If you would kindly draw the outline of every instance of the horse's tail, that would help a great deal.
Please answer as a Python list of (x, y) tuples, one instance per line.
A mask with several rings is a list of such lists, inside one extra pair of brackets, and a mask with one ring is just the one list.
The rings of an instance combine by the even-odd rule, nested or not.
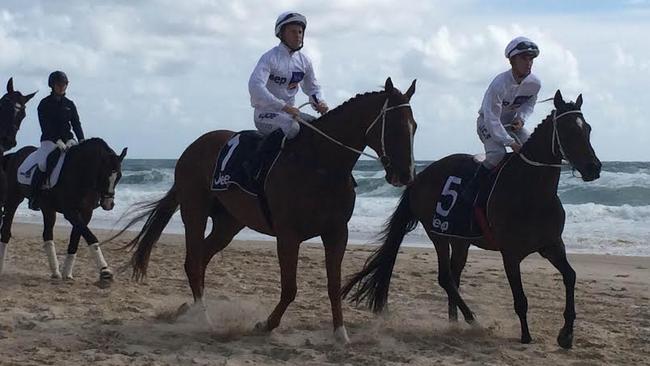
[(397, 208), (390, 218), (381, 234), (382, 246), (376, 250), (367, 260), (362, 270), (351, 277), (346, 285), (342, 288), (341, 292), (343, 299), (358, 283), (358, 288), (352, 295), (350, 301), (358, 304), (365, 301), (367, 307), (376, 313), (381, 312), (386, 304), (391, 276), (399, 248), (405, 235), (416, 228), (418, 221), (411, 210), (409, 200), (410, 187), (407, 188), (402, 195)]
[(179, 204), (176, 195), (176, 186), (174, 185), (166, 194), (162, 199), (142, 205), (140, 208), (141, 212), (126, 225), (118, 234), (111, 238), (112, 239), (118, 236), (132, 226), (146, 218), (146, 220), (140, 232), (123, 248), (128, 249), (135, 249), (130, 262), (133, 269), (132, 277), (137, 281), (143, 279), (146, 275), (150, 255), (153, 247), (160, 237), (163, 230), (169, 222), (176, 210)]

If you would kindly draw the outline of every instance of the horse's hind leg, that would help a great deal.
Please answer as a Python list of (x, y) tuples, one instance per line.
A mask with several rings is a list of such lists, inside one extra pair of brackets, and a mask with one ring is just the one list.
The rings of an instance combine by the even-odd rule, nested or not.
[(566, 292), (566, 300), (564, 314), (565, 322), (557, 337), (557, 341), (560, 346), (567, 349), (572, 347), (573, 337), (573, 331), (575, 316), (574, 291), (576, 279), (576, 274), (567, 259), (564, 243), (561, 241), (556, 245), (545, 248), (539, 252), (562, 274)]
[(343, 322), (343, 318), (341, 306), (341, 295), (340, 291), (341, 283), (341, 263), (344, 256), (348, 238), (348, 231), (345, 225), (338, 230), (325, 234), (321, 236), (324, 245), (326, 260), (326, 264), (328, 283), (328, 293), (331, 304), (335, 337), (337, 341), (344, 343), (350, 342), (346, 329)]
[(451, 271), (449, 247), (449, 243), (445, 240), (433, 239), (437, 253), (439, 270), (438, 277), (439, 284), (446, 292), (452, 304), (456, 304), (462, 312), (466, 322), (470, 324), (474, 322), (474, 315), (462, 298), (459, 293), (457, 286), (452, 277)]
[[(462, 272), (466, 263), (468, 253), (469, 245), (462, 242), (451, 241), (451, 274), (457, 289), (460, 290), (460, 281)], [(454, 322), (458, 320), (457, 307), (453, 302), (451, 297), (448, 297), (448, 308), (449, 320)]]
[(54, 241), (53, 240), (53, 230), (56, 219), (56, 211), (52, 209), (47, 205), (43, 205), (41, 209), (42, 213), (44, 226), (43, 231), (43, 248), (48, 260), (51, 274), (51, 278), (61, 279), (62, 277), (60, 270)]
[(515, 311), (520, 320), (521, 330), (521, 342), (526, 344), (531, 342), (531, 338), (527, 321), (527, 310), (528, 306), (527, 299), (523, 290), (523, 286), (521, 280), (520, 263), (521, 259), (502, 253), (503, 261), (508, 280), (510, 285), (514, 300), (514, 305)]

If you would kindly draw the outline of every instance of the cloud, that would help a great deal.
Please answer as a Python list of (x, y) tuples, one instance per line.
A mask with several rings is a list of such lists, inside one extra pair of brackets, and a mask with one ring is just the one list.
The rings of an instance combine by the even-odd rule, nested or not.
[[(4, 0), (0, 10), (0, 67), (7, 76), (14, 75), (17, 88), (27, 90), (40, 89), (39, 99), (47, 94), (46, 76), (54, 69), (66, 70), (71, 79), (69, 94), (78, 106), (87, 134), (106, 136), (114, 146), (130, 144), (130, 157), (177, 157), (190, 142), (205, 132), (216, 128), (253, 129), (247, 86), (249, 74), (262, 53), (277, 43), (272, 28), (278, 13), (291, 8), (309, 16), (305, 51), (312, 59), (328, 103), (333, 107), (360, 92), (380, 89), (388, 75), (404, 90), (415, 77), (419, 86), (412, 102), (416, 119), (420, 124), (416, 138), (416, 158), (433, 159), (458, 151), (476, 152), (482, 149), (475, 132), (475, 119), (485, 88), (496, 74), (509, 68), (502, 49), (511, 38), (524, 33), (539, 43), (543, 53), (535, 62), (534, 71), (543, 81), (542, 97), (551, 96), (558, 87), (570, 99), (583, 92), (587, 119), (593, 125), (595, 141), (602, 159), (648, 160), (650, 145), (643, 136), (650, 136), (643, 109), (647, 103), (646, 87), (650, 81), (650, 50), (642, 46), (649, 31), (647, 2), (639, 1), (615, 8), (583, 10), (576, 4), (571, 12), (555, 7), (547, 12), (539, 4), (529, 14), (471, 0), (454, 2), (378, 0), (314, 2), (287, 0), (270, 3), (261, 0), (243, 1), (192, 0), (181, 5), (174, 0), (90, 2), (79, 0), (61, 2)], [(39, 135), (35, 101), (19, 134), (19, 144), (37, 143)], [(538, 106), (532, 120), (539, 121), (552, 107), (548, 104)]]

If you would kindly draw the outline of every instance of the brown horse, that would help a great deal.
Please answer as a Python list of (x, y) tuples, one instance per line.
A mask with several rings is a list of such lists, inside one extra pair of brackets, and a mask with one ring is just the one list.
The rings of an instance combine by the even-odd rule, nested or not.
[[(127, 227), (140, 219), (148, 218), (142, 230), (130, 244), (137, 248), (132, 259), (135, 278), (141, 278), (146, 272), (151, 250), (172, 215), (179, 205), (185, 229), (186, 247), (185, 269), (195, 302), (203, 305), (205, 269), (212, 257), (227, 246), (238, 232), (246, 227), (277, 238), (277, 250), (281, 273), (281, 299), (266, 321), (258, 323), (256, 329), (270, 331), (278, 326), (285, 311), (296, 295), (296, 270), (300, 242), (320, 235), (325, 249), (328, 287), (336, 339), (345, 342), (349, 341), (343, 322), (340, 297), (341, 265), (348, 238), (347, 223), (352, 215), (355, 199), (354, 183), (350, 173), (360, 155), (331, 141), (303, 126), (299, 135), (286, 145), (266, 180), (265, 193), (273, 227), (268, 224), (259, 201), (237, 188), (216, 192), (210, 190), (216, 156), (234, 132), (221, 130), (208, 133), (200, 137), (185, 150), (175, 166), (175, 183), (164, 198), (151, 204), (150, 209), (133, 220)], [(347, 146), (357, 150), (370, 146), (380, 157), (384, 165), (387, 181), (397, 187), (411, 182), (415, 174), (412, 147), (416, 125), (408, 102), (415, 91), (415, 80), (405, 94), (396, 89), (388, 77), (383, 91), (358, 95), (315, 121), (312, 125), (330, 137)], [(212, 218), (212, 229), (208, 237), (204, 237), (207, 218)]]
[[(590, 143), (590, 125), (585, 121), (581, 111), (582, 95), (575, 102), (565, 103), (559, 91), (554, 96), (555, 111), (539, 125), (518, 154), (512, 154), (502, 168), (487, 205), (487, 218), (494, 240), (451, 238), (433, 233), (433, 215), (443, 187), (449, 176), (459, 176), (459, 168), (471, 165), (475, 169), (477, 164), (470, 155), (451, 155), (433, 163), (420, 173), (403, 194), (396, 210), (384, 229), (383, 245), (370, 256), (362, 270), (351, 278), (342, 291), (344, 297), (359, 283), (358, 288), (350, 298), (358, 303), (364, 301), (377, 313), (386, 305), (391, 275), (398, 251), (405, 234), (414, 229), (420, 221), (437, 250), (439, 267), (438, 282), (448, 294), (450, 320), (456, 320), (456, 306), (460, 307), (467, 323), (473, 323), (474, 316), (459, 294), (458, 287), (470, 243), (484, 249), (500, 251), (514, 298), (514, 306), (521, 323), (521, 343), (531, 342), (526, 318), (527, 300), (521, 283), (520, 262), (531, 253), (538, 252), (561, 272), (566, 289), (565, 322), (557, 339), (561, 347), (571, 348), (575, 315), (574, 298), (575, 273), (568, 262), (562, 236), (566, 215), (557, 194), (562, 158), (580, 172), (584, 181), (591, 181), (599, 178), (601, 165)], [(451, 262), (449, 251), (450, 244), (452, 249)]]

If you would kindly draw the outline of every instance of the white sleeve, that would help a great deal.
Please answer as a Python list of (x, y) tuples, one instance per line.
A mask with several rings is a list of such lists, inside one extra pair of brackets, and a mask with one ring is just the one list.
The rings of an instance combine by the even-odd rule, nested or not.
[(503, 98), (500, 94), (498, 89), (495, 85), (491, 84), (485, 94), (482, 104), (483, 120), (489, 132), (497, 141), (502, 143), (505, 147), (516, 141), (511, 137), (509, 135), (502, 124), (500, 118), (502, 110), (502, 106)]
[(306, 72), (304, 77), (301, 83), (301, 88), (304, 93), (308, 96), (311, 103), (316, 104), (324, 100), (323, 99), (320, 86), (315, 76), (312, 64), (310, 60), (305, 56), (306, 66)]
[(519, 107), (515, 115), (515, 118), (520, 118), (525, 123), (528, 117), (533, 113), (537, 98), (537, 95), (534, 95), (530, 98), (523, 104)]
[(286, 103), (269, 92), (266, 86), (271, 72), (270, 71), (269, 61), (267, 60), (266, 55), (263, 55), (258, 62), (250, 77), (248, 85), (252, 106), (256, 108), (262, 108), (271, 111), (280, 111), (284, 107)]

